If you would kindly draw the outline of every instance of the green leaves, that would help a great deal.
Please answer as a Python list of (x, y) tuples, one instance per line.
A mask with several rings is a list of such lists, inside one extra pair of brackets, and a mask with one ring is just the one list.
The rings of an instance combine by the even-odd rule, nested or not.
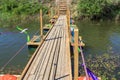
[(78, 8), (79, 15), (85, 16), (91, 18), (97, 18), (95, 17), (104, 18), (112, 18), (114, 15), (116, 11), (118, 15), (118, 12), (120, 9), (119, 7), (118, 9), (119, 5), (114, 5), (112, 2), (111, 4), (109, 0), (79, 0), (78, 6), (77, 10)]
[(0, 10), (2, 12), (8, 12), (8, 13), (20, 15), (21, 14), (28, 14), (26, 15), (30, 14), (34, 14), (38, 12), (39, 12), (40, 9), (43, 9), (44, 13), (47, 9), (48, 11), (48, 8), (43, 6), (41, 3), (35, 1), (23, 0), (3, 0), (1, 1)]

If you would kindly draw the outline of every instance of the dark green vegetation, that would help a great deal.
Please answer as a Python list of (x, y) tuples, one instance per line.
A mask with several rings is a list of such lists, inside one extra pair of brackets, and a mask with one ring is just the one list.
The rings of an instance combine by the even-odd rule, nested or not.
[(16, 14), (14, 15), (18, 14), (16, 15), (27, 14), (34, 14), (40, 10), (41, 9), (43, 9), (44, 13), (47, 9), (47, 7), (45, 7), (39, 2), (32, 1), (26, 0), (2, 0), (1, 2), (0, 11), (3, 13), (7, 13), (5, 12), (12, 14)]
[(77, 8), (79, 13), (78, 13), (81, 18), (88, 18), (92, 20), (108, 19), (111, 19), (116, 18), (114, 19), (119, 20), (120, 18), (120, 1), (118, 0), (113, 1), (115, 0), (79, 0), (78, 4), (78, 8)]
[(0, 20), (2, 24), (0, 24), (0, 26), (7, 23), (12, 22), (8, 25), (11, 26), (16, 25), (17, 22), (22, 23), (18, 21), (23, 21), (23, 22), (27, 19), (31, 18), (32, 20), (33, 16), (39, 15), (40, 8), (41, 9), (43, 10), (43, 14), (46, 14), (48, 11), (48, 7), (47, 7), (40, 2), (41, 1), (29, 0), (0, 0)]

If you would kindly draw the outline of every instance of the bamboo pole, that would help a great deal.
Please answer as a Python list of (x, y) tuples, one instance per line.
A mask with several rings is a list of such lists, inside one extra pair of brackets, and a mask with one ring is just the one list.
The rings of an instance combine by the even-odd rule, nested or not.
[(89, 80), (89, 76), (88, 75), (86, 66), (84, 56), (83, 51), (81, 45), (80, 47), (80, 51), (83, 63), (84, 70), (86, 75), (86, 80)]
[(71, 40), (71, 36), (70, 31), (71, 33), (70, 28), (70, 9), (68, 7), (68, 25), (69, 33), (69, 37)]
[(67, 18), (68, 30), (68, 34), (70, 39), (71, 39), (70, 28), (70, 11), (68, 7), (66, 13), (67, 14)]
[(40, 30), (41, 40), (43, 37), (43, 23), (42, 14), (42, 10), (40, 10)]
[(78, 80), (78, 63), (79, 59), (78, 50), (78, 29), (74, 29), (74, 80)]

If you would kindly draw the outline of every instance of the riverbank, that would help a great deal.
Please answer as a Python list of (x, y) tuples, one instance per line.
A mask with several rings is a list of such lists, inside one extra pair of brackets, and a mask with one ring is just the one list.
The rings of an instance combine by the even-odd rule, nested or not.
[[(1, 23), (0, 26), (2, 27), (3, 24), (5, 28), (6, 27), (10, 26), (13, 27), (13, 26), (18, 25), (22, 23), (24, 24), (26, 22), (33, 19), (34, 18), (39, 19), (35, 17), (38, 17), (40, 9), (44, 10), (43, 11), (43, 13), (45, 16), (48, 12), (49, 6), (43, 5), (41, 2), (37, 1), (31, 1), (27, 0), (25, 1), (19, 0), (21, 1), (12, 0), (6, 1), (8, 0), (3, 0), (2, 2), (1, 0), (0, 11), (0, 19)], [(47, 4), (46, 2), (45, 4)], [(6, 24), (7, 22), (7, 26)]]
[[(119, 80), (120, 78), (120, 63), (119, 65), (120, 59), (120, 55), (119, 57), (120, 51), (120, 33), (120, 23), (116, 23), (113, 21), (103, 21), (99, 22), (91, 21), (76, 21), (77, 25), (79, 29), (79, 36), (82, 36), (83, 40), (83, 41), (86, 45), (83, 50), (85, 57), (86, 64), (88, 68), (96, 74), (96, 76), (100, 76), (102, 80)], [(79, 69), (80, 75), (84, 75), (83, 69), (81, 65), (81, 55), (80, 58)]]
[[(40, 20), (39, 15), (39, 13), (32, 15), (15, 15), (8, 18), (6, 16), (6, 19), (0, 20), (1, 21), (0, 25), (1, 29), (3, 27), (4, 28), (8, 27), (15, 28), (17, 26), (24, 26), (31, 22), (32, 24), (32, 22), (36, 22), (38, 25), (39, 23), (38, 27), (40, 25), (39, 20)], [(48, 23), (49, 19), (48, 15), (43, 15), (43, 24)], [(26, 27), (28, 27), (27, 25)]]
[(87, 0), (80, 0), (76, 1), (76, 0), (72, 2), (72, 8), (71, 6), (72, 10), (72, 13), (73, 17), (77, 17), (78, 20), (91, 20), (98, 21), (109, 20), (120, 21), (120, 1), (118, 0), (105, 0), (99, 1), (101, 0), (94, 0), (96, 1), (92, 0), (91, 1)]

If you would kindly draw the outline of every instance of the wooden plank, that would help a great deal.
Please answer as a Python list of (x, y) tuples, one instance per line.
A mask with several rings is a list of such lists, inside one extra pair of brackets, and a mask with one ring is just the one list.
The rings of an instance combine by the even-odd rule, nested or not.
[[(47, 56), (45, 59), (43, 66), (42, 64), (43, 68), (42, 66), (41, 69), (40, 74), (38, 74), (39, 79), (42, 79), (43, 80), (44, 73), (46, 69), (48, 61), (49, 61), (49, 57), (52, 56), (50, 55), (54, 53), (51, 53), (51, 50), (54, 49), (52, 45), (49, 50), (50, 51), (48, 51), (46, 56)], [(54, 39), (54, 38), (57, 37), (55, 36), (60, 34), (56, 34), (53, 38), (53, 40), (49, 40), (52, 41), (53, 43), (58, 40)], [(58, 31), (60, 30), (56, 30)], [(57, 32), (57, 33), (58, 33), (59, 32)], [(52, 42), (50, 42), (50, 43), (51, 43)], [(47, 57), (48, 57), (48, 58), (47, 59)]]
[[(55, 74), (55, 79), (61, 79), (59, 78), (64, 79), (62, 78), (61, 77), (63, 68), (61, 67), (65, 65), (63, 65), (64, 61), (64, 47), (65, 49), (64, 43), (65, 45), (64, 40), (64, 32), (63, 31), (65, 26), (64, 25), (65, 21), (64, 23), (64, 19), (62, 19), (63, 25), (61, 26), (62, 32), (62, 37), (61, 44), (62, 48), (61, 46), (58, 59), (57, 67), (56, 76)], [(64, 17), (63, 16), (63, 18), (64, 18)]]
[[(54, 32), (54, 34), (55, 34), (55, 33)], [(43, 70), (43, 69), (42, 68), (42, 70)]]
[(67, 48), (66, 42), (66, 38), (65, 36), (64, 42), (65, 46), (64, 44), (65, 47), (64, 54), (65, 61), (64, 59), (64, 65), (63, 69), (65, 70), (62, 71), (62, 75), (65, 77), (61, 80), (70, 80), (69, 77), (70, 77), (69, 68), (70, 66), (69, 65), (68, 58), (69, 60), (68, 55), (66, 52), (66, 46)]
[[(49, 39), (54, 33), (53, 29), (54, 31), (54, 27), (51, 31), (51, 32), (48, 36)], [(36, 58), (35, 57), (33, 64), (34, 66), (36, 64), (35, 61), (36, 63), (38, 58), (41, 59), (40, 57)], [(34, 70), (36, 68), (33, 68), (37, 66), (35, 66), (32, 68), (30, 69)], [(46, 42), (46, 46), (47, 48), (47, 44)], [(40, 51), (39, 49), (38, 53)], [(38, 54), (37, 56), (39, 56)], [(32, 72), (31, 74), (33, 74)], [(46, 37), (46, 39), (47, 39), (47, 38)], [(43, 50), (42, 49), (42, 51), (43, 51)], [(31, 72), (31, 71), (30, 70), (30, 72)]]
[[(38, 64), (40, 65), (39, 66), (37, 70), (35, 71), (38, 71), (40, 67), (41, 70), (41, 65), (42, 65), (44, 61), (43, 56), (42, 57), (43, 60), (39, 60), (42, 62)], [(47, 54), (47, 52), (47, 50), (42, 49), (42, 51), (46, 51), (46, 52), (42, 53), (44, 52), (40, 52), (39, 54), (43, 54), (43, 55)], [(51, 36), (49, 37), (50, 39), (52, 35), (52, 34), (48, 36)], [(48, 47), (50, 46), (47, 46), (47, 49), (50, 49)], [(46, 42), (49, 42), (50, 45), (51, 40), (50, 42), (48, 41)], [(37, 74), (37, 73), (36, 72), (36, 74)], [(48, 38), (47, 38), (47, 39), (48, 39)]]
[[(65, 47), (65, 55), (64, 53), (65, 57), (65, 64), (66, 62), (65, 67), (64, 69), (66, 70), (63, 72), (67, 72), (64, 74), (65, 76), (63, 80), (72, 80), (71, 69), (71, 65), (70, 52), (70, 46), (68, 32), (68, 28), (66, 26), (67, 30), (66, 28), (64, 32), (66, 33), (65, 37), (66, 35), (65, 40), (65, 44), (66, 42)], [(64, 22), (68, 22), (66, 20), (66, 18)], [(67, 23), (64, 25), (67, 26)]]
[(65, 22), (66, 22), (66, 30), (65, 29), (66, 35), (66, 51), (68, 59), (67, 60), (69, 68), (68, 66), (67, 70), (70, 75), (68, 79), (68, 80), (72, 80), (72, 76), (71, 67), (71, 61), (70, 48), (70, 40), (68, 32), (68, 27), (67, 26), (68, 26), (67, 22), (67, 18)]
[[(42, 54), (37, 54), (32, 63), (31, 63), (31, 67), (30, 65), (29, 69), (26, 74), (24, 78), (24, 80), (28, 80), (30, 76), (34, 75), (30, 72), (36, 68), (36, 66), (32, 66), (33, 65), (35, 65), (37, 61), (35, 61), (39, 58), (37, 57), (41, 55)], [(43, 43), (43, 44), (40, 49), (41, 51), (43, 49), (43, 45), (47, 46), (47, 44)], [(39, 51), (38, 50), (38, 52), (39, 52)]]
[[(62, 65), (62, 59), (64, 62), (64, 56), (63, 55), (64, 51), (63, 50), (64, 48), (63, 37), (62, 38), (60, 45), (61, 46), (63, 47), (60, 47), (59, 55), (58, 59), (56, 72), (55, 75), (55, 80), (57, 80), (61, 77), (61, 73), (62, 69), (60, 68), (64, 65)], [(62, 37), (63, 35), (63, 30), (62, 32)]]
[(40, 48), (42, 45), (44, 41), (45, 38), (46, 40), (46, 38), (49, 34), (51, 31), (53, 27), (52, 25), (52, 27), (48, 32), (44, 38), (41, 42), (41, 43), (34, 53), (30, 59), (28, 63), (24, 69), (21, 75), (18, 80), (22, 80), (24, 77), (30, 66), (37, 53), (37, 52)]
[[(41, 52), (42, 55), (41, 55), (41, 57), (39, 55), (37, 60), (34, 60), (35, 62), (39, 63), (39, 65), (43, 65), (41, 64), (43, 62), (44, 59), (43, 59), (43, 56), (45, 56), (45, 54), (42, 54), (46, 52)], [(50, 47), (48, 45), (51, 45), (51, 44), (49, 44), (49, 42), (48, 41), (46, 42), (47, 43), (47, 46), (46, 47), (44, 47), (44, 49), (42, 49), (42, 51), (47, 51), (47, 50), (44, 50), (45, 48)], [(32, 71), (31, 74), (33, 74), (34, 69), (36, 69), (36, 67), (38, 67), (36, 71), (38, 71), (39, 67), (41, 67), (39, 66), (39, 67), (37, 66), (37, 64), (35, 64), (34, 66), (36, 65), (36, 67), (32, 69)], [(38, 62), (41, 61), (41, 62)], [(52, 34), (51, 34), (52, 35)], [(49, 36), (50, 36), (50, 35)], [(36, 74), (37, 74), (37, 73)]]
[[(60, 54), (57, 52), (56, 54), (58, 55), (55, 57), (54, 61), (52, 62), (56, 64), (55, 66), (54, 64), (52, 65), (51, 74), (50, 74), (50, 79), (49, 80), (54, 80), (55, 74), (56, 73), (56, 69), (58, 65), (58, 57), (60, 56), (58, 54)], [(62, 25), (61, 24), (62, 24), (62, 22), (61, 19), (59, 19), (59, 25), (61, 25), (61, 26), (59, 26), (60, 30), (63, 30), (61, 28)], [(56, 48), (56, 49), (59, 49), (59, 48)], [(60, 43), (60, 42), (59, 42)], [(60, 45), (60, 44), (59, 44)], [(57, 53), (58, 53), (58, 54)]]
[[(41, 58), (43, 55), (41, 54), (38, 54), (37, 53), (36, 57), (32, 63), (30, 68), (28, 72), (29, 73), (31, 72), (32, 69), (32, 72), (36, 69), (37, 66), (34, 65), (37, 64), (39, 62), (39, 61), (37, 60), (41, 59)], [(39, 53), (39, 51), (43, 50), (42, 51), (41, 53), (43, 53), (43, 51), (44, 53), (43, 46), (44, 48), (48, 46), (48, 45), (47, 41), (46, 43), (42, 43), (46, 45), (45, 46), (43, 45), (41, 46), (42, 48), (39, 48), (41, 49), (37, 52)], [(52, 34), (54, 31), (53, 32), (54, 29), (51, 31), (52, 33), (51, 32), (48, 37), (49, 39), (51, 34), (52, 36)], [(31, 74), (27, 74), (29, 76)], [(40, 55), (42, 56), (40, 57)], [(33, 64), (34, 66), (32, 66)], [(26, 80), (26, 78), (24, 79)], [(41, 62), (42, 62), (42, 61), (41, 60)], [(39, 64), (40, 64), (41, 63), (39, 63)], [(31, 73), (32, 74), (34, 73)], [(37, 63), (36, 63), (36, 62), (37, 62)]]
[[(61, 49), (62, 50), (62, 52), (60, 52), (59, 54), (61, 55), (59, 55), (58, 66), (57, 66), (56, 78), (55, 78), (56, 80), (59, 79), (59, 80), (71, 80), (72, 78), (71, 78), (71, 73), (69, 73), (71, 69), (71, 67), (70, 66), (72, 65), (68, 66), (68, 61), (67, 60), (68, 60), (68, 57), (65, 56), (67, 55), (66, 51), (64, 52), (64, 49), (66, 50), (66, 48), (64, 48), (66, 46), (65, 44), (66, 44), (66, 38), (64, 39), (64, 41), (61, 42), (65, 45), (62, 45), (62, 48), (64, 48), (64, 49)], [(63, 18), (63, 22), (65, 22)], [(62, 26), (66, 26), (66, 24)], [(67, 30), (63, 28), (63, 30)], [(65, 35), (65, 37), (67, 36)], [(60, 53), (62, 53), (62, 54), (60, 54)], [(68, 44), (69, 44), (69, 41)], [(67, 69), (70, 69), (70, 70)], [(61, 29), (62, 29), (62, 28)], [(65, 32), (66, 33), (66, 32)], [(68, 34), (68, 33), (67, 33)], [(64, 44), (65, 43), (65, 44)], [(70, 55), (70, 54), (69, 54)], [(70, 60), (69, 60), (70, 61)], [(69, 68), (70, 67), (70, 68)], [(59, 76), (59, 77), (58, 77)], [(51, 79), (52, 80), (52, 79)]]
[[(52, 29), (44, 40), (46, 41), (43, 41), (42, 45), (39, 46), (39, 49), (37, 49), (36, 54), (33, 59), (29, 64), (29, 66), (26, 71), (23, 78), (20, 79), (23, 80), (54, 80), (57, 76), (55, 75), (57, 72), (58, 71), (58, 78), (60, 78), (60, 80), (71, 80), (71, 74), (70, 69), (69, 71), (71, 65), (69, 65), (68, 60), (70, 61), (67, 56), (68, 55), (66, 51), (66, 49), (69, 49), (65, 47), (69, 46), (65, 44), (67, 44), (66, 41), (67, 40), (66, 35), (67, 34), (69, 33), (67, 32), (68, 33), (64, 32), (66, 31), (65, 26), (66, 28), (66, 22), (65, 18), (67, 17), (64, 16), (60, 16), (58, 19), (58, 20)], [(69, 74), (70, 74), (70, 75), (66, 75)], [(59, 69), (59, 71), (57, 70)], [(68, 43), (69, 45), (69, 42)], [(69, 53), (69, 50), (68, 51)]]
[[(52, 52), (53, 56), (52, 54), (50, 61), (47, 63), (49, 64), (46, 70), (46, 72), (44, 76), (44, 79), (42, 80), (48, 80), (49, 78), (49, 74), (50, 76), (52, 66), (56, 66), (56, 58), (58, 57), (56, 57), (58, 54), (57, 50), (58, 52), (60, 46), (59, 43), (60, 45), (60, 39), (62, 38), (58, 38), (56, 41), (55, 48), (54, 47)], [(60, 37), (60, 34), (61, 30), (59, 30), (59, 34), (58, 37)]]
[[(57, 64), (56, 62), (56, 59), (58, 54), (57, 54), (58, 52), (55, 52), (54, 58), (52, 63), (53, 63), (52, 65), (51, 71), (50, 71), (51, 73), (50, 73), (50, 77), (51, 75), (54, 77), (53, 73), (54, 74), (55, 69), (54, 68), (57, 67), (54, 65), (55, 62)], [(59, 44), (60, 42), (59, 42), (60, 40), (59, 39), (58, 44), (55, 51), (58, 51), (59, 48), (58, 47), (59, 47)], [(59, 25), (61, 22), (59, 18)], [(61, 30), (60, 26), (57, 29), (60, 29)], [(59, 34), (59, 37), (61, 37), (61, 35)], [(47, 78), (44, 79), (47, 80)], [(60, 38), (61, 39), (61, 38)]]
[(43, 21), (42, 14), (42, 10), (40, 10), (40, 28), (41, 36), (41, 40), (43, 37)]
[(42, 43), (40, 42), (28, 42), (27, 45), (30, 46), (38, 46)]

